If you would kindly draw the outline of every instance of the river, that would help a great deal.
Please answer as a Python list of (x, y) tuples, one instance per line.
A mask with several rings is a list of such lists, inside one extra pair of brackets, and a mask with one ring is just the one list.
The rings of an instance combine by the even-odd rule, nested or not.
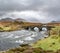
[(45, 35), (44, 32), (45, 31), (39, 32), (37, 32), (25, 30), (19, 30), (21, 31), (17, 31), (7, 32), (0, 32), (0, 50), (7, 50), (8, 49), (17, 47), (21, 44), (28, 44), (33, 43), (39, 40), (39, 39), (43, 39), (43, 38), (48, 36), (49, 35)]

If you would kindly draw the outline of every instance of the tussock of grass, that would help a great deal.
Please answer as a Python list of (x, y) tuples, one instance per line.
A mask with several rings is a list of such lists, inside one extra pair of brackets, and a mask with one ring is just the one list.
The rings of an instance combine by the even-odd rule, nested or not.
[(37, 47), (38, 49), (38, 47), (43, 49), (44, 50), (51, 50), (56, 51), (60, 49), (60, 37), (58, 36), (51, 36), (47, 38), (39, 41), (37, 43), (33, 44), (33, 47)]

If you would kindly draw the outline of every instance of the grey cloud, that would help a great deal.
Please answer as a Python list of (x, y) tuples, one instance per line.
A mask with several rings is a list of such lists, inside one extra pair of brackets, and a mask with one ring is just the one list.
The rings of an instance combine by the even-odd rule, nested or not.
[(0, 14), (0, 16), (4, 15), (6, 13), (11, 12), (16, 10), (17, 11), (22, 11), (29, 10), (42, 11), (45, 13), (48, 13), (48, 18), (49, 16), (53, 18), (54, 16), (54, 19), (58, 19), (56, 20), (60, 19), (59, 16), (60, 18), (60, 0), (0, 0), (0, 12), (3, 12), (1, 13)]
[[(42, 1), (36, 0), (36, 1), (35, 0), (26, 0), (26, 2), (24, 3), (24, 1), (21, 3), (22, 0), (0, 0), (0, 11), (12, 11), (12, 10), (17, 10), (17, 11), (19, 10), (20, 12), (21, 10), (34, 10), (36, 7), (39, 7), (42, 6), (43, 3)], [(24, 5), (27, 3), (27, 6)], [(24, 3), (23, 5), (22, 3)], [(28, 2), (27, 1), (28, 1)]]

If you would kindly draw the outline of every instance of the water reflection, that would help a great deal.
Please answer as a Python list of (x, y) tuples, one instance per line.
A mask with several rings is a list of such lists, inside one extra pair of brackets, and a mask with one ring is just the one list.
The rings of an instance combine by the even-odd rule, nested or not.
[(37, 27), (35, 27), (34, 30), (35, 32), (39, 32), (39, 28)]

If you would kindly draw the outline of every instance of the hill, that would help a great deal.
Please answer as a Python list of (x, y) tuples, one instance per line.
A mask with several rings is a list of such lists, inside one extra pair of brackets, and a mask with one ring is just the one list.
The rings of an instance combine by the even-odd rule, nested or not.
[(19, 30), (25, 27), (30, 26), (34, 27), (35, 26), (41, 26), (43, 24), (41, 23), (37, 23), (27, 22), (26, 20), (18, 18), (18, 19), (4, 18), (6, 19), (1, 19), (0, 22), (0, 31), (8, 31)]

